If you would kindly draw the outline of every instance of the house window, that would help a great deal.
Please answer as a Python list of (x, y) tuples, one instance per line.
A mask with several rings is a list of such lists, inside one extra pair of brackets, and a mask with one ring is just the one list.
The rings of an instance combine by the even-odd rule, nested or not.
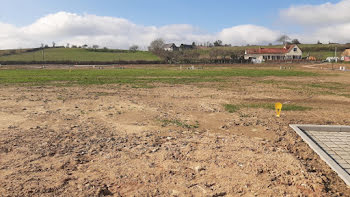
[(297, 52), (297, 48), (294, 48), (294, 52)]

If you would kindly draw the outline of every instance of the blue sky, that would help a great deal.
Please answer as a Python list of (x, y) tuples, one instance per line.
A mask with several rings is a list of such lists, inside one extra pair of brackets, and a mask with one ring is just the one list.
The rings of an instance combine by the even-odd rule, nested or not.
[(101, 16), (109, 16), (125, 18), (137, 24), (144, 25), (151, 25), (160, 26), (172, 24), (190, 24), (209, 32), (217, 32), (224, 28), (230, 27), (243, 24), (250, 24), (259, 25), (271, 28), (276, 28), (283, 25), (283, 23), (279, 23), (277, 19), (281, 9), (294, 5), (311, 4), (315, 5), (328, 2), (340, 2), (335, 0), (248, 0), (244, 1), (238, 0), (0, 0), (1, 4), (0, 11), (0, 21), (3, 22), (13, 24), (18, 26), (27, 25), (40, 18), (48, 14), (64, 11), (80, 14), (93, 14)]
[(214, 0), (67, 0), (0, 0), (0, 49), (9, 48), (35, 47), (43, 43), (56, 43), (62, 45), (69, 43), (76, 45), (86, 44), (91, 45), (95, 44), (112, 48), (127, 48), (135, 43), (145, 50), (152, 40), (162, 37), (166, 42), (178, 44), (195, 42), (200, 43), (212, 42), (218, 39), (222, 40), (224, 44), (239, 45), (246, 45), (277, 44), (276, 39), (284, 34), (297, 39), (304, 43), (315, 43), (319, 40), (324, 43), (333, 42), (346, 43), (350, 42), (350, 0)]

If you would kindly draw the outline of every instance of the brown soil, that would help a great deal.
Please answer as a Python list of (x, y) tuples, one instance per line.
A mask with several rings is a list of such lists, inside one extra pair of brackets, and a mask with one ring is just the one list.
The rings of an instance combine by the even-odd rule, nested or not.
[[(156, 88), (146, 89), (115, 85), (76, 87), (32, 87), (4, 86), (0, 87), (0, 196), (103, 196), (107, 195), (124, 196), (276, 196), (350, 196), (350, 190), (340, 178), (289, 128), (289, 124), (303, 123), (314, 124), (350, 124), (349, 106), (350, 98), (334, 95), (312, 94), (303, 90), (278, 89), (275, 85), (253, 82), (257, 80), (286, 80), (278, 77), (257, 78), (232, 78), (231, 82), (222, 84), (208, 83), (185, 85), (158, 84)], [(294, 111), (282, 112), (282, 118), (275, 118), (273, 110), (263, 109), (242, 109), (235, 113), (227, 113), (222, 104), (247, 102), (272, 102), (279, 101), (314, 107), (312, 110), (302, 112)], [(328, 76), (308, 78), (287, 78), (292, 81), (330, 81), (348, 83), (350, 73), (344, 73), (338, 76)]]

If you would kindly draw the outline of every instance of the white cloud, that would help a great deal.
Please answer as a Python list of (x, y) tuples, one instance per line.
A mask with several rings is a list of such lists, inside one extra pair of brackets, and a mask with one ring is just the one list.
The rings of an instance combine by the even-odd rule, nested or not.
[(318, 5), (307, 5), (291, 6), (290, 8), (282, 10), (280, 13), (282, 20), (288, 21), (289, 23), (302, 25), (305, 26), (324, 26), (337, 24), (348, 23), (350, 22), (350, 0), (343, 0), (335, 4), (329, 3)]
[(277, 31), (273, 31), (267, 28), (253, 25), (239, 25), (241, 26), (237, 26), (230, 28), (223, 29), (219, 34), (219, 38), (225, 43), (230, 43), (234, 45), (249, 44), (261, 44), (272, 43), (276, 41), (277, 39), (281, 34)]
[(59, 45), (65, 45), (68, 43), (78, 45), (86, 44), (91, 45), (95, 44), (112, 48), (121, 48), (125, 49), (134, 44), (147, 48), (151, 41), (157, 38), (162, 38), (168, 42), (183, 43), (203, 43), (208, 41), (212, 42), (217, 39), (221, 39), (227, 44), (241, 45), (242, 44), (261, 44), (275, 41), (279, 33), (266, 28), (252, 25), (245, 25), (224, 29), (220, 32), (215, 34), (206, 33), (191, 25), (183, 24), (168, 25), (160, 27), (137, 25), (123, 18), (107, 17), (92, 15), (78, 15), (73, 13), (61, 12), (48, 15), (41, 18), (28, 26), (20, 27), (16, 27), (10, 24), (5, 24), (0, 22), (0, 49), (11, 48), (17, 48), (38, 47), (41, 43), (50, 44), (53, 40)]
[(293, 6), (280, 12), (280, 17), (282, 21), (290, 26), (293, 25), (301, 28), (304, 32), (294, 36), (298, 38), (303, 42), (310, 43), (314, 43), (318, 41), (325, 43), (331, 42), (346, 43), (350, 42), (350, 0), (343, 0), (339, 2), (332, 4), (333, 3), (328, 3), (317, 5), (305, 5)]
[(321, 28), (314, 32), (314, 37), (317, 38), (323, 42), (329, 42), (327, 41), (342, 43), (349, 43), (350, 41), (350, 22), (348, 23), (341, 24), (325, 27)]
[[(59, 45), (65, 45), (68, 43), (76, 45), (81, 45), (86, 44), (90, 45), (97, 44), (103, 47), (127, 49), (131, 45), (136, 44), (145, 50), (151, 41), (157, 38), (162, 38), (167, 42), (173, 42), (177, 44), (194, 42), (199, 43), (212, 42), (218, 39), (222, 40), (226, 44), (238, 45), (274, 43), (281, 34), (280, 31), (276, 31), (265, 27), (253, 25), (242, 25), (226, 28), (221, 30), (216, 33), (207, 33), (196, 27), (186, 24), (175, 24), (158, 27), (154, 26), (147, 26), (136, 24), (126, 19), (113, 17), (106, 17), (86, 14), (82, 15), (64, 12), (57, 12), (43, 17), (29, 25), (21, 27), (17, 27), (10, 24), (0, 23), (0, 49), (13, 48), (21, 48), (38, 47), (41, 43), (50, 44), (54, 41)], [(298, 34), (290, 34), (286, 32), (291, 38), (298, 38), (301, 42), (308, 43), (314, 43), (318, 40), (325, 43), (329, 41), (343, 43), (350, 42), (350, 0), (343, 0), (337, 3), (328, 3), (317, 5), (298, 5), (285, 9), (280, 12), (280, 19), (284, 24), (288, 24), (288, 28), (294, 25), (295, 29), (301, 29)]]

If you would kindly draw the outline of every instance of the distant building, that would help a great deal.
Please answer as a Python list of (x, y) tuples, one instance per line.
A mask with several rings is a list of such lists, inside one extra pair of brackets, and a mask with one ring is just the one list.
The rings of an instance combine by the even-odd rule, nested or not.
[(176, 51), (181, 50), (179, 51), (188, 50), (194, 49), (197, 47), (194, 44), (190, 45), (185, 44), (181, 44), (178, 48), (174, 43), (171, 43), (163, 45), (163, 49), (166, 51)]
[(350, 49), (346, 49), (342, 54), (342, 58), (341, 58), (343, 61), (350, 62)]
[(251, 60), (255, 62), (271, 61), (286, 60), (301, 60), (302, 58), (302, 52), (300, 48), (296, 45), (286, 45), (282, 48), (267, 48), (247, 49), (245, 52), (244, 58), (247, 60)]
[(167, 51), (174, 51), (178, 50), (178, 47), (173, 43), (169, 43), (171, 44), (165, 44), (163, 47), (164, 50)]
[(195, 45), (191, 45), (181, 44), (179, 48), (180, 51), (186, 50), (190, 50), (195, 48)]

